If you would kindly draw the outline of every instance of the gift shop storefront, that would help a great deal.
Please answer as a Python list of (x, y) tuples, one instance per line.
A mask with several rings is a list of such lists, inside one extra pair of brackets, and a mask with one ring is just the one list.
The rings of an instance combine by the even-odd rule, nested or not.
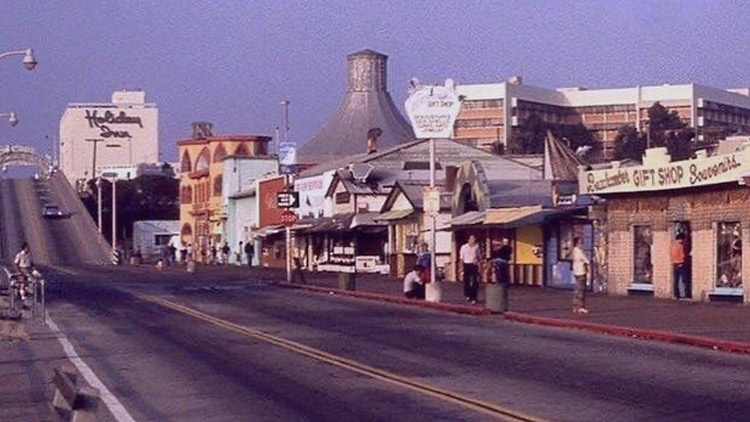
[(682, 271), (687, 298), (694, 301), (717, 301), (750, 302), (750, 288), (744, 285), (750, 282), (750, 188), (743, 180), (750, 177), (750, 148), (711, 157), (701, 154), (695, 159), (673, 162), (663, 148), (646, 150), (643, 165), (619, 168), (615, 163), (608, 169), (581, 172), (580, 192), (606, 199), (606, 210), (600, 217), (600, 224), (606, 228), (606, 252), (607, 290), (613, 294), (637, 294), (668, 298), (679, 298), (679, 284), (675, 274), (676, 261), (674, 249), (683, 251), (684, 261)]

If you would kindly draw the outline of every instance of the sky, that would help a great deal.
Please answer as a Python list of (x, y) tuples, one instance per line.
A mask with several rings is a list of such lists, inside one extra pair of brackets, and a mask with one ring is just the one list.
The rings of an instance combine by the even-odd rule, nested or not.
[(0, 52), (32, 46), (40, 66), (30, 72), (22, 68), (19, 57), (0, 60), (0, 112), (16, 111), (20, 122), (15, 128), (0, 121), (0, 145), (10, 143), (29, 145), (49, 154), (58, 137), (60, 116), (69, 102), (108, 102), (115, 89), (145, 89), (147, 101), (156, 103), (160, 111), (160, 159), (176, 162), (176, 141), (188, 137), (191, 121), (213, 121), (215, 134), (239, 133), (272, 135), (275, 127), (283, 125), (282, 99), (290, 99), (290, 138), (301, 143), (313, 137), (335, 111), (346, 88), (346, 55), (368, 47), (389, 56), (388, 87), (396, 103), (402, 107), (409, 79), (416, 76), (424, 83), (441, 83), (448, 77), (460, 84), (501, 82), (513, 75), (522, 75), (525, 84), (545, 87), (578, 86), (593, 88), (693, 82), (722, 88), (750, 87), (750, 9), (746, 1), (694, 0), (615, 1), (467, 0), (347, 1), (227, 0), (197, 1), (180, 0), (8, 0), (0, 1)]

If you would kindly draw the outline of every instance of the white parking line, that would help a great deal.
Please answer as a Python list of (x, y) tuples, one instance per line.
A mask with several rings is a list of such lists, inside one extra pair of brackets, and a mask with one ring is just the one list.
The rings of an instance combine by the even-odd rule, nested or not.
[(75, 366), (81, 374), (91, 386), (99, 390), (101, 399), (118, 422), (136, 422), (119, 400), (114, 396), (86, 363), (77, 354), (72, 344), (64, 335), (56, 324), (47, 316), (46, 323), (51, 330), (60, 334), (58, 338), (68, 358)]

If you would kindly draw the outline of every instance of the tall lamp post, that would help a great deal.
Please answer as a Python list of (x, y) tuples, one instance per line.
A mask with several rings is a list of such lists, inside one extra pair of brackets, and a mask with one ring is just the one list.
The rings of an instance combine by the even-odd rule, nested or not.
[(117, 231), (116, 228), (116, 216), (117, 212), (116, 203), (116, 184), (119, 175), (115, 172), (104, 172), (97, 178), (98, 194), (98, 207), (99, 229), (101, 233), (102, 213), (101, 188), (101, 181), (106, 180), (112, 184), (112, 228), (111, 241), (113, 256), (113, 258), (117, 249), (116, 236)]
[(0, 59), (13, 56), (23, 56), (22, 65), (28, 70), (33, 70), (38, 64), (33, 53), (33, 49), (27, 48), (28, 49), (15, 50), (6, 52), (0, 54)]
[(12, 126), (16, 126), (19, 122), (19, 121), (15, 113), (16, 112), (11, 112), (7, 113), (0, 113), (0, 117), (7, 117), (8, 119), (8, 123)]
[[(291, 227), (289, 224), (285, 224), (286, 254), (286, 264), (287, 282), (292, 282), (292, 259), (291, 254), (292, 250), (291, 239)], [(279, 102), (284, 108), (284, 140), (285, 148), (289, 148), (289, 109), (290, 101), (285, 99)], [(290, 175), (286, 172), (285, 165), (279, 165), (280, 169), (284, 171), (285, 190), (290, 192), (291, 179)], [(287, 155), (289, 152), (287, 149)]]

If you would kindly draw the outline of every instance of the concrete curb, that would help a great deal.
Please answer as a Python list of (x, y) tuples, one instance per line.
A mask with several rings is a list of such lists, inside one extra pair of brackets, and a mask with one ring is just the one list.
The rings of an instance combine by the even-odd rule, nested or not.
[(304, 290), (324, 294), (332, 294), (342, 296), (358, 298), (418, 307), (475, 316), (484, 316), (493, 315), (492, 311), (483, 307), (454, 304), (427, 302), (423, 300), (410, 299), (403, 297), (367, 292), (342, 290), (337, 288), (330, 288), (317, 286), (286, 283), (274, 283), (280, 287)]
[(622, 337), (637, 338), (653, 341), (686, 345), (705, 348), (739, 354), (750, 354), (750, 343), (696, 336), (659, 330), (630, 327), (603, 324), (558, 318), (542, 317), (514, 312), (506, 312), (502, 315), (506, 320), (523, 323), (565, 328), (579, 329)]

